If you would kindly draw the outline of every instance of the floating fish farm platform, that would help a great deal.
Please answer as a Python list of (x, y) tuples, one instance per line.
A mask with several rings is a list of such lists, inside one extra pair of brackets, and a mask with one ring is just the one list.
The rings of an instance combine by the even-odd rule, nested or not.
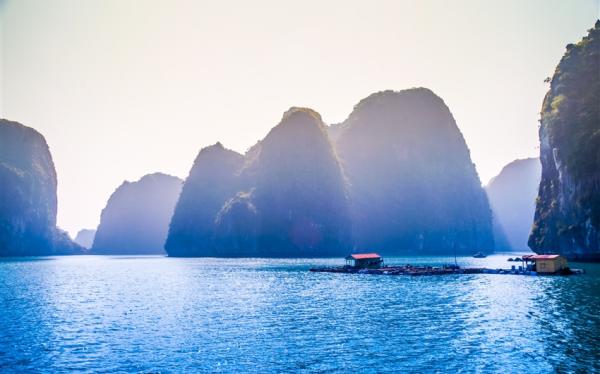
[(403, 265), (404, 266), (387, 266), (379, 268), (370, 269), (347, 266), (334, 267), (312, 268), (309, 270), (312, 272), (352, 274), (390, 275), (405, 275), (414, 276), (437, 275), (464, 274), (498, 274), (521, 275), (537, 276), (538, 275), (564, 275), (581, 274), (585, 272), (581, 269), (567, 269), (563, 271), (555, 273), (541, 273), (534, 271), (523, 269), (499, 269), (477, 268), (463, 268), (456, 266), (444, 266), (440, 267)]

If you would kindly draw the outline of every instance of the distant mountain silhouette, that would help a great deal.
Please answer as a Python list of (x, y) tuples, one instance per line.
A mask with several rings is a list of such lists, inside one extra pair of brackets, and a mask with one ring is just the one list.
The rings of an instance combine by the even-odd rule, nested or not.
[(305, 257), (335, 255), (341, 255), (347, 252), (350, 244), (350, 224), (347, 195), (342, 171), (319, 114), (307, 108), (291, 108), (284, 115), (281, 121), (259, 144), (254, 157), (250, 157), (242, 173), (250, 183), (245, 190), (226, 205), (217, 218), (220, 225), (228, 224), (224, 233), (226, 238), (233, 238), (230, 247), (241, 249), (246, 245), (249, 234), (256, 233), (256, 256), (300, 256)]
[(350, 243), (350, 222), (346, 189), (342, 171), (319, 114), (307, 108), (292, 108), (284, 114), (280, 123), (261, 141), (250, 150), (244, 158), (233, 152), (224, 149), (220, 144), (201, 151), (186, 182), (172, 222), (166, 248), (170, 256), (234, 256), (301, 257), (341, 255), (348, 251)]
[[(535, 200), (537, 196), (541, 173), (541, 166), (539, 158), (529, 158), (514, 161), (505, 166), (499, 174), (489, 182), (486, 190), (494, 216), (494, 229), (496, 233), (497, 249), (523, 251), (529, 250), (527, 243), (533, 220), (535, 209)], [(507, 242), (503, 247), (497, 235), (504, 235)]]
[(217, 215), (227, 200), (234, 196), (240, 187), (241, 182), (238, 175), (244, 161), (243, 156), (233, 151), (225, 149), (221, 143), (216, 143), (215, 145), (202, 149), (197, 156), (189, 175), (185, 181), (169, 227), (169, 232), (165, 247), (170, 256), (216, 256), (220, 250), (217, 246), (215, 240)]
[(67, 233), (56, 228), (57, 200), (56, 192), (57, 178), (52, 158), (47, 144), (43, 136), (33, 129), (11, 121), (0, 119), (0, 256), (16, 256), (74, 254), (81, 253), (82, 248), (70, 240)]
[(600, 261), (600, 19), (592, 30), (578, 44), (569, 44), (551, 80), (550, 88), (544, 99), (541, 112), (541, 125), (539, 131), (541, 145), (540, 152), (542, 174), (533, 227), (528, 245), (537, 253), (557, 252), (571, 259), (589, 261)]
[(101, 220), (95, 236), (92, 248), (92, 253), (103, 254), (162, 254), (170, 220), (172, 216), (175, 204), (181, 191), (182, 183), (181, 179), (160, 173), (146, 175), (136, 182), (125, 181), (111, 196), (101, 214)]
[(94, 239), (96, 232), (96, 230), (90, 229), (81, 229), (77, 234), (74, 240), (75, 242), (84, 248), (89, 249), (92, 247)]
[(491, 215), (490, 208), (463, 137), (450, 111), (441, 98), (426, 88), (417, 88), (397, 92), (389, 91), (375, 93), (358, 103), (346, 121), (336, 126), (336, 148), (349, 181), (351, 196), (356, 249), (378, 251), (389, 254), (436, 254), (488, 252), (494, 249)]
[(442, 100), (428, 89), (418, 88), (398, 92), (388, 91), (376, 93), (361, 101), (345, 122), (325, 127), (319, 114), (307, 108), (291, 108), (274, 129), (243, 156), (224, 148), (220, 143), (201, 150), (186, 181), (171, 223), (166, 249), (170, 256), (336, 256), (355, 250), (374, 250), (389, 254), (436, 254), (489, 252), (494, 249), (491, 210), (465, 142), (449, 110)]

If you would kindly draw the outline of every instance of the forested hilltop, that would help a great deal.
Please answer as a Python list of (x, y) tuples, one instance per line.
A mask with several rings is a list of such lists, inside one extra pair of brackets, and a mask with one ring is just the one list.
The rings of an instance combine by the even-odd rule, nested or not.
[(550, 82), (550, 88), (543, 101), (539, 134), (541, 143), (540, 154), (542, 166), (542, 175), (537, 202), (534, 225), (529, 240), (530, 247), (537, 253), (558, 252), (572, 259), (589, 260), (600, 260), (600, 19), (584, 38), (576, 44), (569, 44)]

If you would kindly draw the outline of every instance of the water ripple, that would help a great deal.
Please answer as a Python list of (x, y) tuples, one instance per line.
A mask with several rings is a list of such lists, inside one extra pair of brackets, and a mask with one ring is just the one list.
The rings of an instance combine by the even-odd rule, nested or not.
[[(337, 260), (178, 259), (156, 257), (91, 257), (50, 258), (46, 261), (9, 260), (0, 262), (0, 368), (2, 372), (40, 372), (233, 372), (460, 372), (587, 372), (600, 370), (600, 266), (587, 265), (588, 274), (576, 277), (530, 277), (495, 275), (455, 275), (439, 277), (397, 277), (308, 273), (309, 266), (334, 264)], [(501, 256), (485, 259), (459, 259), (466, 265), (506, 266)], [(413, 258), (387, 260), (399, 263), (440, 263), (452, 259)]]

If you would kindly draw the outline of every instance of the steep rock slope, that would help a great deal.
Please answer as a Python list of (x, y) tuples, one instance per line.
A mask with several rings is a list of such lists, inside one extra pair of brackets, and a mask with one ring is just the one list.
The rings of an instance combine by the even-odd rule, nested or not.
[(360, 102), (342, 126), (335, 145), (350, 183), (356, 249), (379, 251), (389, 254), (426, 254), (471, 253), (475, 251), (492, 251), (494, 246), (490, 208), (463, 137), (445, 103), (429, 89), (416, 88), (398, 92), (386, 91), (373, 94)]
[(308, 108), (291, 108), (284, 115), (281, 121), (259, 144), (244, 170), (245, 177), (251, 182), (248, 188), (231, 201), (220, 214), (219, 222), (228, 226), (237, 225), (235, 231), (225, 230), (237, 239), (241, 236), (241, 249), (255, 235), (255, 253), (260, 256), (299, 257), (342, 255), (350, 249), (350, 225), (347, 194), (342, 170), (319, 114)]
[(70, 240), (66, 233), (56, 228), (57, 200), (56, 192), (57, 178), (52, 158), (47, 144), (43, 136), (33, 129), (11, 121), (0, 119), (0, 256), (14, 256), (71, 254), (80, 253), (81, 248)]
[[(494, 216), (494, 231), (496, 235), (496, 248), (500, 250), (516, 250), (521, 251), (529, 249), (527, 243), (532, 224), (535, 211), (535, 203), (541, 176), (541, 166), (539, 158), (529, 158), (514, 161), (505, 166), (497, 176), (493, 178), (486, 187), (488, 197)], [(502, 239), (497, 236), (503, 233), (507, 241), (507, 246), (501, 246)]]
[(594, 28), (577, 45), (569, 44), (552, 78), (550, 88), (543, 101), (539, 134), (541, 143), (540, 152), (542, 175), (536, 209), (534, 225), (529, 240), (530, 247), (537, 253), (558, 252), (572, 259), (600, 261), (600, 21), (597, 21)]
[(326, 129), (318, 113), (306, 108), (291, 108), (265, 138), (250, 149), (244, 157), (232, 151), (226, 150), (219, 144), (202, 150), (196, 160), (184, 187), (172, 221), (166, 248), (170, 256), (223, 256), (302, 257), (340, 255), (349, 251), (350, 228), (347, 195), (341, 168), (327, 134)]
[(166, 242), (165, 249), (170, 256), (217, 256), (220, 252), (215, 240), (217, 215), (228, 199), (234, 196), (239, 188), (240, 180), (238, 175), (244, 161), (243, 156), (236, 152), (226, 149), (220, 142), (215, 145), (202, 149), (197, 156), (185, 182), (172, 219), (169, 228), (169, 234)]
[(181, 190), (182, 182), (179, 178), (159, 173), (145, 175), (139, 181), (133, 182), (125, 181), (110, 197), (101, 215), (101, 220), (97, 230), (92, 248), (92, 253), (103, 254), (159, 254), (164, 253), (164, 245), (173, 211)]

